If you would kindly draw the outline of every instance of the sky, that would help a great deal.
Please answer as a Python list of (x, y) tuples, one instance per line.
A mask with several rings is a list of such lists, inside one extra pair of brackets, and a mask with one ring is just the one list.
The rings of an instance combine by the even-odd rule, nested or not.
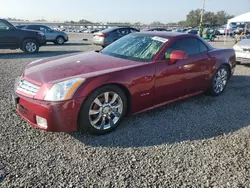
[[(133, 22), (151, 23), (154, 21), (159, 21), (163, 23), (175, 22), (185, 20), (188, 13), (193, 9), (197, 9), (202, 7), (202, 0), (102, 0), (104, 1), (98, 0), (0, 0), (0, 18), (4, 18), (9, 17), (30, 20), (44, 19), (48, 21), (63, 21), (70, 20), (79, 21), (80, 19), (84, 19), (95, 22)], [(205, 10), (214, 12), (223, 10), (232, 15), (239, 15), (250, 11), (250, 0), (206, 0), (206, 5)]]

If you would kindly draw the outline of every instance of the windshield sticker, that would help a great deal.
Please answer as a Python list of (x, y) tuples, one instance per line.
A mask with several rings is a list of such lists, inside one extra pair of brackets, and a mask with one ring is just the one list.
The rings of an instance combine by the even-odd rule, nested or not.
[(168, 41), (168, 39), (156, 36), (151, 39), (153, 40), (159, 41), (163, 43), (169, 42)]

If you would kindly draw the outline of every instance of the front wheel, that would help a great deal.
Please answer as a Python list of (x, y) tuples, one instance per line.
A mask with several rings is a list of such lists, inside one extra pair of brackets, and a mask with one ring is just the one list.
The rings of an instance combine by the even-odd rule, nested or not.
[(220, 96), (218, 95), (222, 94), (226, 87), (230, 76), (230, 74), (229, 70), (227, 66), (221, 66), (213, 76), (211, 82), (210, 89), (209, 87), (208, 93), (212, 96)]
[(84, 131), (88, 132), (95, 135), (100, 135), (105, 134), (115, 129), (119, 124), (125, 115), (127, 110), (127, 99), (125, 94), (120, 88), (116, 86), (111, 85), (109, 86), (105, 86), (100, 88), (96, 90), (88, 96), (87, 100), (83, 104), (78, 117), (78, 123), (79, 127)]
[(35, 42), (37, 41), (32, 39), (28, 39), (26, 40), (22, 43), (22, 47), (21, 48), (24, 52), (29, 53), (35, 53), (39, 51), (39, 46), (37, 42)]
[(59, 36), (56, 38), (56, 39), (55, 43), (60, 45), (64, 44), (65, 41), (63, 37)]

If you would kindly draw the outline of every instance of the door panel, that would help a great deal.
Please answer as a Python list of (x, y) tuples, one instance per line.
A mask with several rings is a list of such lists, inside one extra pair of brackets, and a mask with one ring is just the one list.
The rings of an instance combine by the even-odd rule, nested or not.
[(17, 35), (19, 34), (14, 30), (6, 31), (0, 30), (0, 48), (16, 48), (20, 47), (19, 44), (20, 44), (20, 40)]
[(188, 63), (188, 60), (184, 60), (176, 62), (176, 64), (171, 65), (169, 64), (169, 60), (161, 60), (163, 61), (156, 62), (156, 69), (155, 90), (155, 105), (156, 105), (178, 98), (184, 96), (186, 93), (187, 88), (186, 81), (186, 76), (187, 76), (184, 69), (183, 68), (184, 65)]
[(39, 26), (39, 30), (45, 34), (46, 38), (47, 41), (51, 41), (55, 40), (55, 35), (51, 29), (47, 27), (43, 26)]
[(19, 41), (18, 34), (18, 30), (13, 27), (14, 26), (7, 25), (7, 23), (1, 22), (0, 23), (0, 48), (15, 48), (19, 47)]
[(207, 53), (206, 52), (200, 54), (190, 55), (188, 59), (190, 60), (188, 64), (184, 65), (183, 69), (185, 69), (182, 71), (186, 72), (186, 83), (188, 87), (187, 90), (188, 94), (206, 90), (208, 87), (210, 81), (209, 79), (210, 69), (211, 71), (213, 65), (212, 61), (209, 57)]

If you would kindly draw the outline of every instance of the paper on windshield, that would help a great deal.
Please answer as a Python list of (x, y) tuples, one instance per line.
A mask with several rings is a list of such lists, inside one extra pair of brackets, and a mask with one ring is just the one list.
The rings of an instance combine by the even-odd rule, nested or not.
[(168, 39), (161, 37), (156, 36), (151, 39), (153, 40), (159, 41), (163, 43), (169, 42), (168, 41)]

